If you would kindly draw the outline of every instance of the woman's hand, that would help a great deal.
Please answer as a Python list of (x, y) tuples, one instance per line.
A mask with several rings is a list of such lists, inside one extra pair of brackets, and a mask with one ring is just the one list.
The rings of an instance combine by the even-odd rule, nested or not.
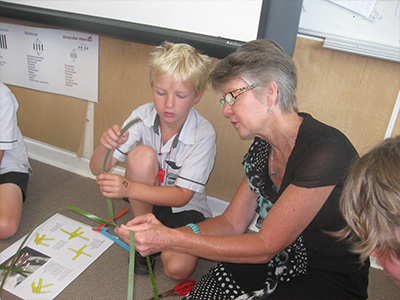
[(121, 127), (117, 125), (113, 125), (113, 126), (104, 132), (101, 137), (100, 140), (101, 145), (108, 149), (114, 149), (125, 143), (128, 138), (129, 132), (130, 131), (126, 131), (121, 137), (121, 131), (122, 131)]
[(130, 244), (130, 232), (131, 230), (135, 232), (135, 242), (136, 250), (143, 256), (145, 256), (162, 251), (167, 249), (170, 241), (171, 242), (174, 230), (167, 227), (161, 224), (153, 214), (147, 214), (142, 216), (137, 217), (130, 221), (125, 225), (121, 225), (120, 227), (115, 229), (116, 233), (128, 244)]
[(97, 183), (99, 186), (102, 194), (107, 198), (118, 198), (129, 197), (133, 189), (133, 183), (122, 176), (117, 174), (109, 174), (105, 173), (97, 176)]

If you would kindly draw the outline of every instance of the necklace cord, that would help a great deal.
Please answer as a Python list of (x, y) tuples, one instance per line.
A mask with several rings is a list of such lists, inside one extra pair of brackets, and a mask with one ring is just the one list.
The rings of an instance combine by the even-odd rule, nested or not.
[[(296, 126), (297, 125), (299, 120), (299, 116), (298, 115), (295, 123), (292, 128), (285, 145), (283, 149), (282, 153), (284, 153), (288, 145), (290, 138), (292, 135)], [(273, 158), (274, 150), (272, 146), (271, 147), (271, 169), (270, 174), (275, 176), (276, 172), (273, 168)]]

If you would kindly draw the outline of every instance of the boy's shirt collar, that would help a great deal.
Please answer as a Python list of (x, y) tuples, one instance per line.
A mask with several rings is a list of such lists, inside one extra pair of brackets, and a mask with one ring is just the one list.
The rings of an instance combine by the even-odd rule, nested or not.
[[(178, 140), (186, 144), (194, 144), (195, 140), (196, 128), (196, 121), (197, 117), (194, 112), (194, 108), (191, 108), (189, 112), (188, 116), (184, 123), (182, 127), (175, 138), (174, 137), (173, 148), (176, 148)], [(143, 122), (148, 126), (153, 126), (153, 130), (155, 134), (160, 135), (160, 121), (158, 113), (154, 109), (151, 114), (150, 113), (148, 117), (144, 118)], [(148, 124), (149, 119), (154, 120), (152, 125)]]

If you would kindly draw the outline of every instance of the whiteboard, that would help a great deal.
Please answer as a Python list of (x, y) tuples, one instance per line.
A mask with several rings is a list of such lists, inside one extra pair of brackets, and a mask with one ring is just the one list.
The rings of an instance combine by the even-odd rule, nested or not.
[(352, 2), (356, 4), (360, 4), (360, 11), (363, 1), (375, 4), (373, 10), (368, 18), (359, 13), (339, 5), (330, 0), (303, 0), (303, 5), (299, 25), (299, 33), (324, 38), (328, 47), (332, 44), (340, 50), (396, 61), (400, 61), (400, 23), (399, 0), (364, 0), (360, 2), (359, 0), (344, 0), (348, 3)]
[(6, 0), (2, 2), (8, 2), (12, 3), (87, 15), (110, 19), (125, 21), (207, 35), (226, 38), (241, 41), (249, 41), (257, 38), (258, 29), (262, 5), (263, 0), (111, 0), (20, 0)]

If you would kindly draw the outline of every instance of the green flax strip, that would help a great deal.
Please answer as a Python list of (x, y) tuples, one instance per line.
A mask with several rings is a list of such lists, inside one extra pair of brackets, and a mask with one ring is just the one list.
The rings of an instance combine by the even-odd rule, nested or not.
[(155, 282), (154, 276), (151, 264), (149, 256), (146, 256), (147, 265), (148, 267), (151, 280), (153, 290), (154, 298), (157, 300), (159, 300), (157, 288)]
[[(117, 226), (115, 222), (114, 221), (114, 213), (113, 206), (111, 198), (107, 198), (108, 212), (109, 218), (114, 225), (115, 226)], [(120, 136), (120, 137), (134, 124), (140, 120), (141, 119), (135, 119), (131, 121), (122, 129)], [(106, 173), (106, 166), (108, 158), (111, 152), (111, 149), (108, 149), (105, 156), (103, 164), (102, 172), (105, 173)]]
[(135, 236), (134, 231), (130, 231), (130, 245), (129, 264), (128, 288), (127, 299), (129, 300), (133, 299), (134, 285), (134, 276), (135, 256)]
[[(134, 280), (135, 253), (135, 236), (133, 231), (130, 231), (130, 245), (129, 274), (128, 278), (129, 278), (128, 287), (127, 300), (133, 300)], [(158, 292), (155, 283), (153, 271), (148, 257), (146, 257), (152, 284), (154, 296), (158, 300)], [(107, 198), (108, 210), (109, 218), (113, 223), (114, 217), (114, 213), (113, 206), (111, 198)], [(127, 124), (121, 131), (120, 137), (134, 124), (141, 119), (134, 119)], [(111, 149), (108, 149), (106, 153), (105, 158), (103, 164), (103, 173), (106, 173), (106, 167), (107, 161), (111, 152)], [(115, 227), (117, 225), (114, 223)]]

